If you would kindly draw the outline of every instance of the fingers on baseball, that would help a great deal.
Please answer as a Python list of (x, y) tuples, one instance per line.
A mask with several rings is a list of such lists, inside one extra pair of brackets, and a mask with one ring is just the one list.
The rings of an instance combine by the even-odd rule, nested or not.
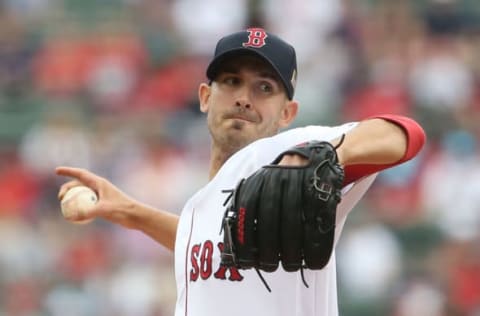
[(67, 191), (74, 187), (79, 186), (84, 184), (77, 180), (72, 180), (68, 182), (67, 182), (62, 185), (61, 186), (58, 193), (58, 200), (62, 200)]
[(87, 170), (82, 168), (66, 167), (60, 167), (56, 168), (56, 175), (58, 175), (65, 176), (77, 179), (78, 180), (83, 184), (92, 188), (92, 189), (96, 189), (95, 185), (99, 182), (100, 177), (91, 172)]
[(93, 209), (87, 213), (80, 209), (78, 212), (76, 212), (72, 215), (65, 217), (68, 221), (83, 221), (88, 220), (95, 217), (93, 213)]
[(69, 177), (76, 179), (63, 184), (59, 192), (58, 197), (61, 199), (66, 192), (71, 188), (75, 186), (82, 185), (88, 186), (92, 189), (98, 194), (100, 190), (99, 188), (103, 178), (83, 168), (67, 167), (57, 167), (55, 171), (57, 175)]

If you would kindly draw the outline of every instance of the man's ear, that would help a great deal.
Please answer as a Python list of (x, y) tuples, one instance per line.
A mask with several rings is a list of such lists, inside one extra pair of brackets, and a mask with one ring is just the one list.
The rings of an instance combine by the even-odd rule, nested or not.
[(206, 83), (201, 83), (198, 90), (198, 96), (200, 104), (200, 108), (201, 112), (206, 113), (208, 112), (208, 103), (211, 91), (211, 86)]
[(289, 126), (296, 117), (297, 116), (298, 108), (298, 102), (294, 100), (292, 100), (287, 102), (281, 113), (280, 119), (279, 122), (280, 127), (283, 128)]

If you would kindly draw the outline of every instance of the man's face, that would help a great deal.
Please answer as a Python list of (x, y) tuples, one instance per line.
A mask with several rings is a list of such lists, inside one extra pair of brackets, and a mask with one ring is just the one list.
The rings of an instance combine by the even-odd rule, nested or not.
[(202, 112), (207, 113), (208, 126), (214, 142), (214, 146), (218, 146), (223, 149), (234, 152), (258, 139), (276, 134), (280, 128), (288, 126), (296, 115), (297, 105), (295, 101), (288, 100), (284, 87), (272, 67), (260, 58), (252, 55), (245, 55), (230, 59), (223, 62), (217, 76), (210, 86), (201, 84), (199, 92)]

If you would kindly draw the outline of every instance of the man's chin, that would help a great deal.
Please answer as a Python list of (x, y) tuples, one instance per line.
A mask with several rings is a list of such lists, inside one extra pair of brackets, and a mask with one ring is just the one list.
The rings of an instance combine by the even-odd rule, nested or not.
[(231, 127), (236, 130), (243, 130), (249, 122), (245, 120), (239, 119), (232, 119), (232, 122)]
[(233, 127), (225, 131), (224, 138), (224, 145), (226, 145), (226, 147), (230, 147), (231, 149), (238, 150), (246, 146), (255, 140), (251, 137), (250, 133), (247, 133), (247, 132), (244, 127), (237, 128)]

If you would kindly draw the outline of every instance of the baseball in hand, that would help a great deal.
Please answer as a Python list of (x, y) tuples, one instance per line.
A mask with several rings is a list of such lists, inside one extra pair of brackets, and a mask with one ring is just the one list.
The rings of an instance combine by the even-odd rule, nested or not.
[(96, 194), (93, 190), (88, 187), (84, 186), (77, 186), (68, 190), (63, 197), (61, 201), (61, 208), (64, 218), (74, 223), (81, 224), (85, 224), (94, 220), (91, 218), (84, 220), (74, 220), (74, 218), (82, 218), (86, 217), (88, 213), (97, 202), (98, 198)]

